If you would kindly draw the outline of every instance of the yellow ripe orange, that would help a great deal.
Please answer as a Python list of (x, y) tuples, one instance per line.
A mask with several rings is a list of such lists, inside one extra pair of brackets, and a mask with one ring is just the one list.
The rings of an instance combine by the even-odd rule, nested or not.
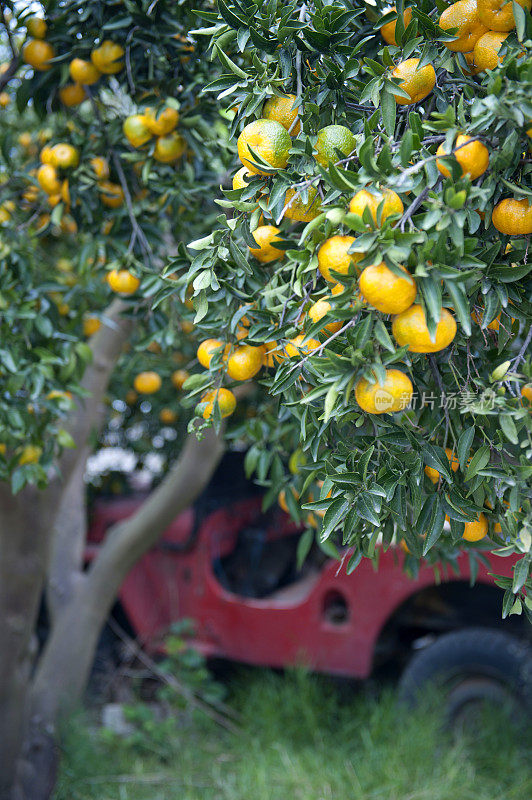
[(98, 185), (101, 197), (101, 202), (108, 207), (113, 208), (118, 208), (124, 203), (124, 193), (121, 185), (108, 181), (101, 181)]
[(7, 92), (3, 91), (4, 92), (0, 92), (0, 107), (5, 108), (9, 105), (11, 101), (11, 97), (10, 96)]
[(28, 444), (23, 447), (20, 455), (18, 461), (19, 465), (35, 464), (39, 462), (42, 454), (42, 448), (34, 445)]
[(101, 76), (101, 72), (89, 61), (84, 60), (80, 58), (74, 58), (70, 63), (69, 68), (70, 76), (74, 82), (85, 86), (95, 84)]
[(178, 414), (170, 408), (165, 407), (161, 410), (159, 414), (159, 418), (162, 423), (166, 425), (170, 425), (176, 422), (178, 418)]
[(80, 84), (72, 83), (74, 84), (69, 84), (59, 89), (59, 96), (62, 103), (67, 107), (74, 107), (83, 102), (87, 95), (84, 87)]
[(214, 338), (205, 340), (199, 345), (196, 354), (199, 362), (205, 369), (209, 368), (212, 358), (216, 351), (223, 347), (227, 348), (223, 341)]
[(40, 159), (43, 164), (53, 164), (53, 158), (52, 149), (50, 145), (45, 145), (42, 149), (40, 153)]
[(405, 409), (410, 403), (413, 393), (413, 386), (409, 377), (401, 371), (396, 369), (387, 369), (384, 383), (380, 385), (378, 381), (371, 383), (362, 377), (355, 385), (355, 397), (358, 404), (367, 413), (374, 414), (393, 413)]
[(59, 169), (65, 169), (78, 167), (79, 161), (79, 151), (72, 145), (68, 143), (58, 143), (51, 148), (51, 162), (53, 166)]
[(292, 188), (288, 189), (285, 196), (285, 208), (284, 217), (293, 221), (308, 222), (316, 218), (321, 212), (321, 205), (317, 190), (313, 187), (307, 188), (307, 200), (303, 201), (301, 194), (296, 194), (296, 190)]
[(281, 233), (280, 229), (272, 225), (262, 225), (255, 229), (252, 233), (254, 239), (258, 246), (255, 248), (248, 247), (251, 254), (258, 260), (263, 263), (268, 263), (277, 260), (282, 260), (285, 256), (285, 251), (275, 247), (274, 243), (280, 240), (278, 235)]
[(26, 149), (30, 147), (32, 143), (32, 136), (27, 130), (19, 135), (18, 141), (21, 146)]
[(381, 191), (379, 191), (372, 187), (372, 191), (363, 189), (356, 193), (350, 202), (349, 209), (350, 213), (356, 214), (361, 217), (365, 208), (369, 208), (371, 215), (373, 218), (375, 225), (379, 224), (377, 220), (377, 212), (379, 205), (383, 202), (380, 218), (380, 226), (391, 214), (402, 214), (404, 210), (404, 206), (398, 194), (394, 191), (386, 188)]
[(529, 408), (532, 410), (532, 382), (524, 385), (521, 389), (521, 395), (528, 403)]
[(86, 316), (83, 321), (83, 334), (88, 337), (94, 335), (101, 327), (101, 322), (99, 318), (95, 316)]
[[(505, 2), (505, 0), (477, 0), (478, 17), (483, 24), (492, 31), (498, 31), (507, 32), (513, 29), (516, 25), (511, 0)], [(529, 11), (532, 5), (532, 0), (515, 0), (519, 5)]]
[[(329, 313), (332, 307), (330, 302), (328, 302), (327, 298), (322, 298), (313, 304), (308, 311), (308, 316), (313, 323), (316, 323)], [(343, 322), (340, 321), (336, 322), (331, 322), (325, 325), (322, 330), (332, 333), (338, 332), (342, 326)]]
[(179, 134), (173, 132), (157, 139), (153, 156), (159, 163), (172, 163), (179, 159), (184, 153), (186, 149), (186, 140)]
[(135, 293), (140, 285), (140, 280), (134, 275), (127, 270), (118, 270), (114, 269), (107, 273), (106, 279), (108, 284), (113, 291), (117, 293), (128, 295)]
[(34, 16), (27, 19), (25, 23), (28, 35), (35, 39), (44, 39), (46, 35), (48, 26), (44, 19)]
[(454, 40), (445, 41), (445, 46), (452, 51), (457, 52), (467, 52), (472, 51), (476, 42), (490, 27), (485, 24), (480, 20), (478, 15), (477, 0), (459, 0), (444, 10), (440, 17), (439, 24), (443, 30), (457, 29)]
[(335, 282), (336, 280), (331, 273), (331, 270), (342, 275), (355, 274), (355, 265), (363, 258), (363, 254), (357, 253), (348, 254), (348, 250), (355, 241), (355, 237), (349, 236), (335, 235), (324, 241), (318, 252), (318, 268), (322, 276), (329, 282)]
[(146, 108), (143, 115), (145, 123), (151, 133), (157, 136), (164, 136), (172, 132), (178, 124), (179, 114), (177, 110), (171, 107), (167, 106), (159, 112), (157, 114), (154, 109), (150, 107)]
[[(445, 452), (450, 463), (450, 467), (453, 472), (457, 471), (459, 466), (459, 462), (454, 452), (449, 448), (445, 448)], [(428, 476), (432, 483), (437, 484), (440, 477), (440, 473), (435, 469), (425, 465), (424, 472)]]
[(234, 394), (230, 390), (223, 388), (216, 390), (211, 390), (203, 395), (200, 402), (206, 404), (202, 414), (203, 418), (207, 420), (213, 415), (215, 402), (218, 405), (221, 417), (225, 418), (233, 414), (236, 407), (236, 399)]
[(52, 195), (48, 195), (47, 199), (48, 203), (52, 208), (58, 205), (61, 201), (61, 195), (59, 194), (54, 194)]
[[(345, 126), (341, 125), (329, 125), (318, 131), (317, 139), (314, 156), (317, 162), (324, 168), (341, 160), (342, 156), (347, 156), (355, 150), (356, 144), (355, 138), (351, 131)], [(339, 151), (341, 155), (336, 152)]]
[(266, 342), (263, 346), (263, 365), (269, 368), (274, 367), (276, 362), (280, 362), (284, 359), (284, 355), (278, 349), (278, 343), (275, 341)]
[(401, 267), (406, 277), (398, 276), (383, 263), (370, 265), (364, 269), (359, 278), (359, 288), (363, 298), (375, 308), (385, 314), (398, 314), (408, 309), (414, 302), (417, 291), (416, 283), (407, 270)]
[(41, 164), (37, 171), (37, 180), (42, 189), (49, 195), (60, 194), (61, 188), (61, 184), (58, 178), (56, 168), (50, 164)]
[(466, 52), (462, 54), (468, 66), (466, 68), (462, 68), (464, 73), (468, 75), (475, 75), (482, 71), (477, 65), (475, 61), (474, 55), (474, 51)]
[(47, 399), (72, 400), (73, 396), (70, 391), (56, 390), (51, 390), (47, 395)]
[[(482, 175), (487, 169), (489, 165), (489, 152), (486, 146), (480, 141), (474, 141), (467, 145), (472, 137), (463, 134), (458, 135), (453, 149), (460, 148), (453, 154), (462, 169), (462, 176), (468, 176), (470, 180), (474, 180)], [(446, 166), (438, 159), (436, 159), (437, 168), (444, 177), (450, 177), (450, 173)], [(449, 154), (445, 149), (445, 143), (442, 143), (437, 150), (437, 155), (442, 156)]]
[(467, 541), (472, 542), (480, 541), (482, 539), (487, 535), (488, 529), (488, 522), (486, 517), (481, 511), (476, 520), (470, 522), (466, 522), (462, 538)]
[(301, 129), (301, 124), (298, 119), (298, 109), (293, 105), (297, 99), (296, 95), (291, 94), (284, 97), (278, 96), (274, 96), (268, 99), (264, 105), (262, 113), (263, 118), (275, 121), (279, 123), (293, 136), (297, 136)]
[(156, 392), (161, 388), (162, 382), (161, 377), (155, 371), (146, 371), (138, 374), (134, 380), (134, 389), (140, 394), (152, 394)]
[(436, 83), (436, 73), (431, 63), (418, 70), (419, 58), (410, 58), (399, 63), (392, 71), (392, 76), (400, 81), (399, 87), (409, 95), (408, 99), (398, 95), (394, 95), (397, 104), (402, 105), (408, 105), (418, 103), (431, 93)]
[(495, 69), (504, 58), (497, 56), (504, 40), (508, 37), (508, 33), (497, 32), (489, 30), (478, 39), (474, 47), (473, 54), (474, 62), (478, 71), (483, 71), (489, 69)]
[(105, 180), (110, 176), (109, 162), (103, 157), (97, 156), (90, 159), (90, 164), (98, 180)]
[(37, 39), (33, 39), (26, 43), (23, 49), (22, 54), (23, 61), (38, 71), (48, 71), (51, 67), (50, 60), (55, 57), (55, 51), (52, 45), (48, 42)]
[(188, 379), (189, 375), (188, 371), (182, 369), (178, 369), (173, 372), (171, 376), (171, 381), (174, 387), (179, 390), (182, 388), (186, 380)]
[(452, 342), (456, 334), (457, 326), (453, 316), (446, 308), (442, 308), (440, 320), (436, 326), (435, 339), (431, 340), (426, 322), (425, 313), (421, 305), (413, 304), (410, 308), (394, 317), (392, 325), (392, 332), (397, 342), (401, 346), (408, 345), (411, 352), (424, 353), (433, 353), (442, 350)]
[(232, 186), (233, 190), (245, 188), (248, 186), (248, 182), (246, 179), (250, 177), (253, 173), (249, 172), (249, 171), (246, 167), (242, 167), (234, 174), (232, 181)]
[(239, 137), (237, 142), (238, 154), (242, 164), (248, 168), (250, 172), (258, 174), (269, 174), (261, 169), (260, 165), (254, 166), (255, 157), (251, 151), (257, 155), (273, 169), (282, 169), (287, 166), (291, 141), (291, 137), (281, 123), (266, 119), (260, 119), (246, 125)]
[[(388, 23), (380, 27), (380, 33), (387, 44), (392, 45), (396, 45), (396, 20)], [(410, 24), (412, 17), (412, 12), (411, 8), (405, 8), (403, 16), (405, 29)], [(396, 11), (396, 6), (393, 6), (383, 9), (383, 14), (392, 11)]]
[(309, 339), (303, 344), (305, 338), (304, 334), (301, 334), (289, 340), (284, 349), (287, 356), (290, 357), (301, 357), (309, 354), (321, 346), (319, 341), (311, 338)]
[(532, 206), (527, 199), (517, 200), (513, 198), (501, 200), (495, 207), (492, 214), (492, 223), (497, 230), (506, 235), (526, 235), (532, 233)]
[(136, 114), (128, 117), (124, 120), (123, 127), (123, 132), (129, 143), (134, 147), (140, 147), (152, 138), (152, 134), (149, 128), (148, 129), (146, 118), (142, 115)]
[(104, 40), (100, 46), (91, 52), (91, 60), (93, 64), (100, 73), (107, 74), (115, 74), (119, 72), (123, 69), (124, 64), (121, 60), (124, 54), (124, 49), (118, 44), (110, 40)]
[(263, 364), (264, 351), (262, 347), (255, 347), (248, 345), (242, 345), (234, 348), (227, 360), (227, 373), (233, 380), (244, 381), (254, 377), (260, 370)]
[[(284, 489), (279, 492), (277, 500), (280, 507), (285, 513), (289, 513), (288, 507), (286, 499), (286, 490)], [(298, 501), (300, 496), (298, 492), (296, 491), (294, 487), (289, 487), (296, 501)]]

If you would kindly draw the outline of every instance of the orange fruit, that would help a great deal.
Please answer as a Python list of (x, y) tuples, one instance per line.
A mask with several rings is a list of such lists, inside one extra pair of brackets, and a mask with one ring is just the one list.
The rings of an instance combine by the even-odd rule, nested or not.
[(355, 397), (358, 404), (365, 412), (372, 414), (393, 413), (406, 408), (410, 403), (413, 393), (413, 386), (409, 377), (398, 369), (387, 369), (384, 384), (377, 382), (371, 383), (362, 377), (355, 385)]
[(67, 391), (59, 390), (51, 390), (47, 395), (47, 399), (72, 400), (73, 396), (71, 392)]
[(23, 447), (20, 455), (18, 461), (19, 465), (35, 464), (39, 462), (42, 454), (42, 448), (34, 445), (28, 444)]
[(497, 230), (506, 235), (526, 235), (532, 233), (532, 206), (527, 199), (517, 200), (513, 198), (509, 198), (501, 201), (496, 205), (492, 213), (492, 223)]
[(246, 125), (239, 137), (237, 143), (239, 157), (243, 165), (247, 167), (250, 172), (258, 174), (267, 174), (259, 165), (255, 166), (253, 162), (255, 158), (254, 153), (274, 169), (281, 169), (287, 166), (291, 141), (291, 137), (281, 123), (267, 119), (260, 119)]
[(110, 171), (108, 162), (105, 158), (100, 156), (96, 156), (90, 160), (90, 164), (98, 180), (105, 180), (109, 177)]
[(109, 40), (104, 40), (100, 46), (91, 52), (91, 60), (93, 64), (100, 73), (107, 74), (115, 74), (119, 72), (123, 69), (124, 64), (121, 60), (124, 54), (124, 50), (120, 45)]
[(279, 240), (280, 229), (272, 225), (261, 225), (252, 232), (252, 235), (257, 244), (257, 248), (248, 248), (251, 254), (258, 260), (263, 263), (268, 263), (277, 260), (282, 260), (285, 256), (285, 251), (277, 248), (273, 244)]
[(78, 167), (79, 162), (79, 152), (74, 146), (68, 143), (59, 143), (51, 148), (51, 164), (58, 169), (65, 169)]
[(146, 371), (138, 374), (134, 380), (134, 389), (140, 394), (152, 394), (156, 392), (161, 388), (162, 382), (161, 377), (155, 371)]
[(50, 164), (42, 164), (37, 171), (37, 180), (42, 189), (49, 195), (59, 194), (61, 190), (61, 184), (58, 178), (56, 168)]
[(213, 415), (215, 402), (218, 405), (221, 417), (225, 418), (233, 414), (236, 407), (236, 399), (234, 394), (230, 390), (223, 388), (216, 390), (210, 390), (202, 396), (200, 402), (206, 404), (202, 413), (203, 418), (207, 420)]
[(267, 342), (263, 345), (263, 365), (270, 368), (275, 366), (275, 362), (281, 362), (285, 356), (279, 350), (279, 344), (275, 341), (271, 341)]
[(100, 71), (89, 61), (84, 60), (80, 58), (75, 58), (70, 62), (69, 69), (70, 75), (73, 81), (82, 85), (92, 85), (96, 83), (101, 76)]
[(418, 70), (419, 58), (410, 58), (399, 63), (392, 71), (392, 77), (398, 79), (400, 88), (409, 95), (409, 99), (403, 97), (398, 95), (394, 95), (397, 104), (402, 105), (408, 105), (418, 103), (431, 93), (436, 83), (436, 74), (433, 66), (429, 64)]
[(109, 286), (114, 292), (127, 295), (135, 293), (140, 285), (140, 280), (126, 269), (118, 270), (114, 269), (107, 273), (106, 279)]
[[(322, 298), (313, 304), (308, 311), (308, 316), (313, 323), (316, 323), (329, 313), (332, 307), (327, 298)], [(342, 327), (343, 323), (339, 321), (337, 322), (331, 322), (325, 325), (322, 330), (327, 332), (334, 333), (338, 331)]]
[(524, 399), (528, 401), (528, 406), (532, 411), (532, 382), (524, 385), (521, 389), (521, 395)]
[[(196, 354), (199, 362), (204, 368), (209, 368), (213, 356), (218, 349), (224, 346), (224, 342), (215, 338), (204, 340), (199, 346)], [(226, 349), (229, 346), (225, 345)]]
[(480, 20), (478, 15), (477, 0), (459, 0), (444, 10), (440, 17), (439, 22), (440, 27), (444, 30), (457, 29), (454, 40), (445, 41), (445, 46), (452, 51), (457, 52), (467, 52), (472, 51), (477, 40), (490, 28)]
[(18, 141), (21, 146), (26, 149), (30, 147), (32, 143), (32, 137), (29, 132), (25, 131), (20, 134), (18, 138)]
[(46, 144), (42, 149), (40, 153), (40, 159), (43, 164), (52, 164), (53, 160), (52, 147)]
[(270, 98), (265, 102), (262, 113), (263, 118), (275, 121), (279, 123), (293, 136), (297, 136), (302, 128), (299, 119), (296, 123), (298, 116), (298, 108), (294, 107), (294, 104), (297, 99), (295, 95), (291, 94), (284, 97), (278, 96), (274, 96)]
[(160, 410), (159, 417), (160, 421), (165, 425), (169, 425), (174, 423), (178, 420), (178, 415), (175, 411), (170, 408), (166, 407)]
[(324, 168), (341, 160), (342, 156), (347, 156), (355, 150), (356, 144), (355, 138), (351, 131), (346, 127), (341, 125), (330, 125), (318, 131), (317, 139), (314, 156), (317, 162)]
[(38, 71), (47, 71), (52, 67), (48, 62), (56, 56), (55, 51), (52, 45), (45, 41), (38, 39), (33, 39), (26, 43), (23, 49), (22, 54), (23, 61), (31, 66)]
[(363, 258), (363, 254), (357, 253), (348, 254), (348, 250), (355, 241), (354, 236), (347, 236), (335, 235), (324, 241), (318, 252), (318, 268), (321, 274), (327, 281), (332, 282), (336, 280), (331, 273), (331, 270), (342, 275), (355, 274), (355, 264)]
[[(474, 141), (470, 144), (466, 144), (472, 137), (462, 134), (457, 136), (455, 144), (453, 149), (460, 148), (453, 154), (462, 169), (462, 176), (468, 176), (470, 180), (474, 180), (482, 175), (487, 170), (489, 163), (489, 152), (486, 146), (479, 141)], [(450, 177), (450, 173), (446, 166), (438, 159), (436, 159), (437, 168), (444, 177)], [(437, 150), (437, 155), (443, 156), (448, 154), (445, 148), (445, 143), (441, 143)]]
[[(404, 210), (403, 204), (398, 194), (392, 190), (386, 188), (380, 191), (371, 186), (371, 191), (363, 189), (356, 193), (350, 202), (349, 209), (350, 213), (356, 214), (361, 217), (365, 208), (369, 208), (372, 217), (375, 224), (381, 226), (388, 217), (393, 214), (402, 214)], [(382, 209), (380, 215), (380, 225), (378, 222), (378, 206), (383, 203)]]
[[(458, 470), (459, 464), (458, 460), (454, 452), (449, 448), (445, 448), (445, 452), (450, 463), (450, 467), (453, 472), (455, 472)], [(438, 483), (440, 477), (440, 473), (435, 469), (425, 465), (424, 472), (434, 484)]]
[(102, 181), (97, 185), (101, 194), (101, 202), (108, 207), (113, 208), (118, 208), (124, 203), (124, 193), (121, 185), (108, 181)]
[(93, 335), (99, 330), (101, 326), (101, 322), (99, 318), (95, 316), (86, 316), (83, 321), (83, 334), (88, 337)]
[(262, 347), (255, 347), (248, 345), (241, 345), (233, 349), (227, 360), (227, 373), (233, 380), (244, 381), (254, 377), (261, 369), (263, 362), (264, 351)]
[(188, 379), (189, 375), (188, 371), (182, 369), (178, 369), (173, 372), (171, 376), (171, 381), (174, 387), (179, 390), (182, 388), (186, 380)]
[(475, 61), (474, 55), (474, 51), (470, 51), (462, 54), (468, 66), (464, 68), (462, 68), (465, 74), (470, 75), (475, 75), (482, 71), (477, 65)]
[(481, 540), (487, 535), (488, 529), (488, 522), (486, 517), (481, 511), (476, 520), (470, 522), (466, 522), (462, 538), (467, 541), (474, 542)]
[(286, 191), (285, 200), (285, 209), (284, 217), (293, 221), (308, 222), (316, 218), (321, 212), (321, 205), (317, 191), (314, 187), (309, 187), (306, 192), (307, 199), (305, 202), (301, 194), (296, 194), (296, 190), (291, 188)]
[(234, 174), (232, 181), (232, 186), (233, 190), (247, 188), (248, 184), (247, 179), (252, 175), (246, 167), (242, 167)]
[(84, 87), (80, 84), (72, 83), (74, 84), (69, 84), (59, 89), (59, 96), (62, 103), (67, 107), (74, 107), (80, 104), (87, 96)]
[(307, 340), (303, 345), (303, 341), (305, 338), (304, 334), (301, 334), (288, 341), (284, 348), (285, 352), (288, 357), (305, 356), (321, 346), (319, 341), (312, 338)]
[(134, 147), (140, 147), (151, 139), (152, 134), (149, 128), (148, 129), (146, 118), (142, 115), (136, 114), (128, 117), (124, 120), (123, 127), (123, 132), (129, 143)]
[(10, 96), (7, 92), (3, 91), (1, 92), (0, 93), (0, 107), (5, 108), (9, 105), (11, 101), (11, 97)]
[(502, 44), (509, 34), (489, 30), (478, 39), (474, 47), (473, 54), (474, 62), (478, 71), (483, 71), (489, 69), (495, 69), (504, 58), (497, 56)]
[(143, 115), (145, 124), (153, 135), (160, 136), (164, 136), (172, 132), (177, 125), (179, 118), (179, 114), (177, 110), (171, 107), (167, 106), (157, 113), (153, 108), (149, 107), (146, 108)]
[(456, 334), (457, 326), (453, 316), (446, 308), (442, 308), (440, 321), (437, 323), (434, 341), (431, 340), (426, 322), (425, 313), (421, 305), (414, 304), (408, 309), (394, 317), (392, 324), (392, 332), (397, 342), (401, 346), (408, 345), (411, 352), (424, 353), (433, 353), (442, 350), (452, 342)]
[(186, 140), (179, 134), (172, 132), (157, 139), (153, 156), (155, 160), (161, 163), (172, 163), (179, 159), (184, 153), (186, 149)]
[[(279, 492), (277, 500), (280, 507), (285, 513), (289, 513), (288, 506), (286, 500), (286, 490), (284, 489)], [(300, 496), (298, 492), (296, 491), (294, 487), (289, 487), (296, 501), (298, 501)]]
[(48, 26), (44, 19), (34, 16), (26, 19), (25, 23), (28, 35), (35, 39), (44, 39), (46, 35)]
[[(396, 20), (393, 21), (388, 23), (380, 27), (380, 33), (387, 44), (392, 45), (397, 45), (395, 36), (396, 32)], [(412, 17), (412, 12), (411, 8), (405, 8), (403, 16), (405, 29), (410, 24)], [(396, 11), (396, 6), (393, 6), (383, 9), (383, 14), (392, 11)]]
[(404, 272), (405, 277), (398, 276), (383, 263), (370, 265), (364, 269), (359, 278), (359, 288), (363, 298), (375, 308), (385, 314), (398, 314), (408, 309), (414, 302), (417, 291), (416, 283), (404, 267), (399, 268)]
[[(478, 17), (483, 24), (492, 31), (500, 31), (507, 32), (513, 29), (516, 25), (511, 0), (507, 2), (504, 0), (477, 0)], [(520, 6), (530, 11), (532, 4), (532, 0), (515, 0)]]

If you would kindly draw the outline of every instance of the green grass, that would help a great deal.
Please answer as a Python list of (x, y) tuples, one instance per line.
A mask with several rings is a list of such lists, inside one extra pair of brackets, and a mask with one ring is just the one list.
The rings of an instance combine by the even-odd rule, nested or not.
[(385, 690), (379, 698), (338, 688), (333, 682), (300, 673), (281, 676), (264, 671), (245, 671), (232, 683), (230, 702), (242, 715), (240, 734), (225, 732), (210, 721), (189, 718), (145, 726), (143, 734), (128, 741), (89, 730), (83, 716), (75, 717), (65, 728), (62, 744), (64, 753), (56, 800), (289, 800), (528, 800), (532, 797), (531, 736), (522, 729), (512, 729), (502, 712), (490, 717), (483, 715), (474, 734), (450, 737), (442, 733), (437, 711), (408, 712), (396, 706), (393, 693)]

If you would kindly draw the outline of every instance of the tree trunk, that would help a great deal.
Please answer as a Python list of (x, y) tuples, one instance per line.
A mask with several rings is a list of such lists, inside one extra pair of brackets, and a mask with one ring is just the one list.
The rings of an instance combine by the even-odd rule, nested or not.
[[(54, 759), (53, 754), (55, 725), (60, 714), (71, 711), (80, 701), (88, 679), (100, 632), (126, 575), (139, 558), (153, 545), (180, 512), (190, 505), (206, 486), (224, 451), (223, 432), (218, 435), (209, 429), (200, 442), (193, 433), (188, 437), (178, 460), (163, 482), (150, 496), (135, 515), (111, 528), (97, 557), (64, 608), (57, 613), (54, 625), (37, 668), (31, 692), (29, 726), (20, 767), (16, 800), (44, 800), (49, 797), (45, 790), (46, 782), (53, 784)], [(45, 779), (42, 766), (47, 764), (50, 771)]]
[(47, 568), (55, 508), (57, 504), (57, 489), (52, 485), (45, 494), (33, 487), (26, 487), (17, 496), (12, 495), (9, 485), (0, 483), (0, 621), (0, 750), (0, 800), (10, 800), (16, 762), (23, 737), (25, 713), (28, 706), (28, 692), (36, 650), (34, 634)]

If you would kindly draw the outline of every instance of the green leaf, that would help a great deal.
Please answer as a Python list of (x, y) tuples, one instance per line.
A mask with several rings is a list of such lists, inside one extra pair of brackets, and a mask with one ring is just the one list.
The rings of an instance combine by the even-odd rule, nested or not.
[(384, 126), (387, 133), (390, 137), (393, 137), (395, 131), (397, 103), (393, 95), (385, 89), (381, 95), (381, 109)]
[(431, 444), (427, 443), (422, 447), (421, 456), (426, 465), (435, 469), (449, 481), (452, 481), (448, 460), (444, 450)]
[(470, 462), (466, 470), (465, 480), (467, 481), (471, 480), (474, 476), (488, 464), (490, 459), (490, 449), (488, 445), (484, 445), (476, 451), (476, 452), (472, 457)]
[(514, 594), (520, 590), (525, 583), (528, 577), (530, 569), (530, 557), (522, 557), (515, 565), (513, 575), (512, 590)]
[(516, 427), (512, 417), (510, 414), (501, 414), (499, 418), (499, 422), (501, 429), (504, 433), (507, 438), (511, 443), (515, 445), (519, 443), (519, 440)]
[(457, 453), (460, 469), (465, 470), (466, 464), (473, 441), (475, 433), (475, 426), (473, 425), (468, 428), (464, 429), (460, 435), (457, 447)]
[(323, 520), (323, 525), (321, 533), (321, 539), (324, 540), (331, 534), (340, 523), (344, 517), (349, 507), (349, 503), (345, 498), (340, 497), (332, 500), (325, 513)]

